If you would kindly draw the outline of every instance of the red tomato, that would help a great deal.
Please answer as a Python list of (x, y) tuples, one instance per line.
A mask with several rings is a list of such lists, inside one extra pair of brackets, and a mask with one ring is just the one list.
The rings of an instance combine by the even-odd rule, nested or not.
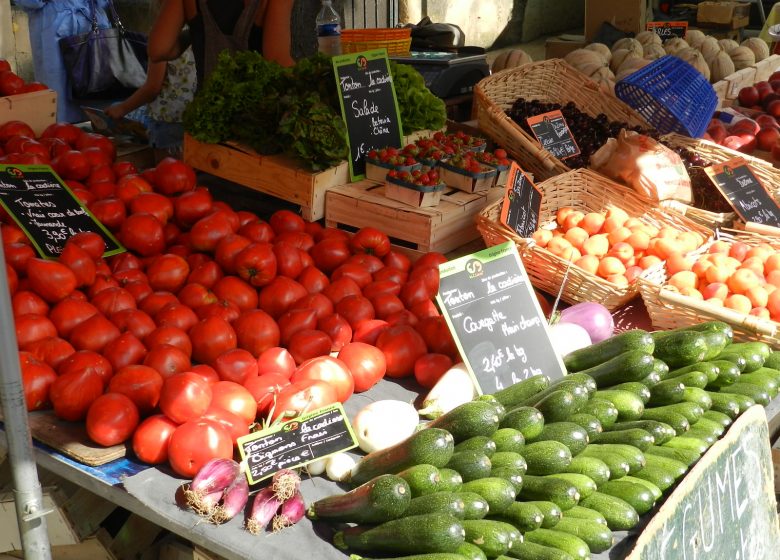
[(57, 260), (72, 270), (76, 278), (77, 287), (85, 287), (90, 285), (95, 281), (96, 269), (95, 259), (84, 249), (75, 243), (67, 242)]
[(375, 282), (384, 281), (390, 281), (400, 285), (405, 283), (408, 278), (409, 272), (390, 267), (384, 267), (373, 274), (373, 278)]
[(294, 303), (308, 294), (307, 290), (300, 284), (294, 280), (283, 276), (277, 276), (266, 286), (261, 291), (259, 297), (259, 307), (270, 315), (275, 319), (279, 317), (291, 307)]
[(415, 361), (414, 368), (414, 375), (417, 382), (423, 387), (429, 389), (433, 387), (438, 381), (453, 365), (453, 361), (449, 356), (442, 354), (430, 353), (422, 356)]
[(139, 413), (143, 416), (150, 414), (156, 407), (159, 401), (164, 381), (162, 376), (153, 368), (143, 365), (131, 365), (118, 369), (110, 380), (106, 392), (120, 393), (131, 399), (138, 409)]
[(387, 365), (387, 376), (395, 378), (413, 375), (415, 361), (427, 352), (426, 344), (421, 336), (412, 327), (404, 325), (390, 326), (378, 336), (376, 346), (385, 354)]
[(86, 415), (86, 427), (87, 433), (91, 440), (106, 447), (119, 444), (130, 438), (140, 421), (139, 411), (131, 399), (120, 393), (107, 393), (94, 400)]
[(81, 181), (85, 179), (89, 176), (91, 169), (89, 161), (80, 151), (74, 150), (69, 150), (59, 155), (52, 160), (51, 164), (58, 175), (65, 179), (71, 179)]
[(421, 278), (407, 280), (409, 281), (402, 285), (399, 296), (401, 300), (407, 308), (411, 308), (418, 304), (431, 299), (435, 294), (435, 292), (431, 293), (425, 280)]
[(98, 313), (81, 323), (71, 334), (68, 341), (78, 350), (89, 350), (100, 353), (106, 346), (110, 342), (118, 338), (121, 334), (118, 328), (102, 314)]
[(277, 261), (273, 250), (273, 246), (269, 243), (251, 243), (235, 255), (234, 264), (238, 276), (248, 282), (253, 286), (260, 287), (268, 285), (276, 277), (277, 269)]
[(383, 261), (386, 267), (398, 269), (404, 271), (408, 271), (411, 267), (411, 260), (405, 255), (395, 250), (391, 250), (383, 256)]
[(305, 296), (296, 301), (290, 308), (289, 311), (310, 309), (315, 311), (317, 319), (330, 315), (334, 312), (334, 305), (327, 297), (320, 293), (313, 293)]
[(316, 266), (325, 273), (329, 274), (350, 257), (350, 251), (347, 242), (336, 238), (326, 238), (314, 245), (309, 253), (312, 257)]
[(158, 191), (163, 194), (169, 196), (194, 190), (196, 185), (196, 178), (193, 168), (180, 160), (171, 157), (167, 157), (158, 163), (155, 170), (156, 186)]
[(290, 231), (277, 234), (274, 238), (274, 242), (283, 243), (300, 249), (304, 252), (307, 252), (314, 246), (315, 242), (311, 235), (305, 232), (300, 231), (288, 232)]
[(234, 321), (233, 326), (235, 329), (238, 347), (248, 351), (254, 356), (259, 356), (266, 350), (273, 347), (278, 346), (280, 338), (279, 327), (270, 315), (260, 309), (256, 309), (244, 313)]
[(404, 310), (404, 306), (400, 299), (397, 296), (390, 293), (380, 293), (369, 299), (374, 309), (375, 309), (376, 317), (380, 319), (386, 319), (392, 315)]
[(412, 268), (425, 267), (431, 267), (438, 268), (439, 265), (444, 263), (448, 260), (446, 256), (439, 252), (429, 252), (424, 255), (418, 259), (412, 264)]
[(445, 319), (441, 316), (435, 317), (426, 317), (421, 319), (415, 328), (422, 336), (428, 348), (428, 352), (435, 353), (444, 354), (450, 357), (455, 361), (459, 360), (459, 354), (454, 340)]
[(210, 385), (219, 381), (219, 377), (215, 369), (211, 366), (204, 364), (199, 364), (191, 366), (191, 372), (197, 374), (203, 379)]
[(388, 294), (396, 296), (400, 293), (401, 285), (398, 283), (391, 280), (382, 280), (378, 281), (374, 281), (363, 288), (362, 293), (367, 298), (372, 299), (377, 296), (385, 294)]
[(411, 311), (405, 309), (387, 317), (388, 324), (392, 326), (397, 325), (402, 325), (414, 327), (418, 324), (419, 320)]
[(21, 377), (26, 407), (28, 411), (42, 410), (51, 407), (49, 396), (50, 387), (57, 378), (57, 375), (52, 367), (41, 361), (28, 352), (19, 352), (19, 359), (21, 370)]
[(15, 269), (10, 266), (6, 266), (6, 273), (9, 293), (12, 297), (15, 294), (18, 288), (18, 281), (19, 283), (18, 275)]
[(277, 235), (284, 232), (305, 231), (305, 221), (300, 216), (289, 210), (279, 210), (274, 212), (270, 218), (269, 223), (272, 228)]
[(314, 379), (306, 379), (297, 383), (293, 383), (281, 390), (277, 396), (273, 419), (274, 420), (280, 417), (289, 418), (297, 416), (306, 411), (313, 411), (338, 401), (336, 389), (325, 382)]
[(105, 386), (113, 374), (113, 369), (109, 361), (103, 356), (97, 353), (90, 351), (77, 351), (61, 362), (56, 373), (60, 376), (70, 373), (88, 372), (97, 374)]
[(71, 146), (75, 146), (78, 140), (84, 132), (82, 129), (70, 123), (60, 122), (49, 125), (40, 136), (43, 138), (57, 138), (63, 140)]
[(327, 285), (322, 292), (327, 297), (335, 304), (345, 297), (352, 295), (361, 295), (361, 291), (360, 288), (355, 281), (348, 277), (343, 277)]
[(337, 268), (336, 268), (331, 275), (331, 281), (335, 281), (343, 277), (349, 277), (362, 289), (372, 282), (372, 276), (368, 269), (359, 264), (355, 263), (346, 262)]
[(110, 316), (126, 309), (133, 309), (137, 308), (136, 300), (128, 290), (118, 287), (109, 287), (94, 295), (91, 299), (92, 305), (101, 313), (106, 316)]
[(98, 220), (114, 233), (119, 231), (126, 218), (126, 209), (124, 203), (120, 200), (116, 198), (105, 198), (107, 199), (98, 200), (88, 205), (89, 209)]
[(213, 205), (213, 200), (211, 195), (207, 188), (201, 187), (194, 190), (183, 193), (173, 200), (174, 208), (174, 216), (177, 224), (181, 227), (188, 228), (212, 211)]
[(165, 247), (165, 240), (163, 224), (154, 215), (146, 213), (140, 213), (128, 216), (122, 223), (119, 234), (120, 240), (126, 248), (142, 256), (149, 256), (161, 254)]
[(76, 422), (84, 419), (91, 404), (103, 393), (104, 383), (99, 375), (89, 370), (84, 370), (60, 374), (50, 387), (49, 395), (53, 405), (55, 415), (64, 420)]
[(119, 328), (120, 332), (130, 332), (135, 335), (138, 339), (144, 341), (149, 333), (155, 330), (156, 325), (151, 317), (143, 311), (138, 309), (126, 309), (110, 316), (111, 321)]
[(36, 253), (32, 246), (27, 243), (19, 242), (15, 242), (11, 243), (6, 243), (3, 245), (6, 263), (20, 273), (25, 273), (28, 261), (36, 257)]
[(247, 224), (257, 222), (261, 219), (255, 214), (249, 211), (243, 210), (239, 210), (237, 214), (239, 218), (239, 223), (241, 227)]
[(138, 172), (137, 168), (132, 162), (126, 161), (118, 161), (113, 164), (113, 168), (116, 175), (120, 177), (131, 174), (137, 174)]
[(145, 419), (139, 424), (133, 434), (132, 443), (133, 450), (137, 458), (141, 461), (148, 464), (162, 464), (168, 460), (168, 446), (170, 437), (178, 425), (162, 414), (156, 414)]
[(224, 211), (215, 211), (198, 220), (192, 227), (190, 231), (190, 244), (194, 250), (204, 252), (213, 252), (217, 245), (220, 239), (237, 231), (237, 227), (234, 228), (233, 222), (230, 216)]
[(374, 346), (380, 334), (389, 327), (389, 323), (387, 321), (378, 319), (368, 320), (357, 324), (353, 331), (352, 342), (363, 342)]
[(162, 308), (153, 318), (159, 326), (173, 326), (181, 329), (186, 332), (197, 323), (199, 319), (195, 312), (191, 308), (180, 303), (171, 303)]
[(204, 305), (217, 302), (218, 300), (215, 294), (205, 286), (201, 284), (193, 282), (185, 285), (177, 294), (179, 301), (184, 305), (192, 309), (196, 309)]
[(230, 459), (233, 454), (233, 444), (229, 433), (222, 425), (210, 420), (200, 419), (190, 421), (178, 426), (170, 437), (168, 449), (168, 460), (171, 467), (179, 476), (192, 479), (209, 460), (216, 458)]
[[(54, 324), (50, 319), (43, 315), (31, 314), (26, 314), (15, 317), (15, 323), (16, 337), (18, 346), (21, 350), (25, 350), (33, 343), (45, 338), (57, 336), (57, 330)], [(314, 316), (313, 310), (311, 315)]]
[(439, 272), (438, 267), (426, 266), (415, 266), (409, 276), (409, 280), (422, 279), (428, 291), (429, 297), (434, 297), (439, 289)]
[(302, 270), (296, 279), (309, 293), (320, 293), (330, 284), (330, 280), (328, 279), (327, 275), (314, 266), (308, 266)]
[(345, 363), (338, 359), (328, 356), (320, 356), (305, 361), (298, 367), (291, 378), (292, 384), (308, 379), (319, 380), (325, 382), (335, 389), (339, 402), (344, 402), (354, 393), (354, 381), (349, 369)]
[(386, 370), (386, 360), (383, 352), (379, 349), (372, 345), (360, 342), (351, 342), (343, 347), (339, 352), (338, 357), (347, 367), (351, 373), (354, 381), (354, 392), (362, 392), (368, 390), (384, 377)]
[(149, 279), (149, 283), (153, 290), (158, 290), (176, 292), (184, 285), (190, 272), (190, 267), (186, 260), (179, 256), (171, 254), (163, 254), (153, 259), (146, 269), (146, 273)]
[(236, 304), (231, 301), (223, 300), (216, 301), (218, 302), (198, 307), (196, 311), (196, 314), (201, 321), (211, 317), (218, 317), (232, 324), (236, 320), (238, 319), (242, 312)]
[(147, 353), (142, 363), (154, 369), (164, 378), (169, 377), (177, 373), (191, 370), (191, 362), (189, 356), (180, 349), (174, 346), (163, 344), (151, 350)]
[(208, 409), (212, 396), (211, 386), (202, 376), (192, 372), (182, 372), (171, 376), (164, 380), (158, 405), (161, 411), (170, 419), (179, 424), (199, 417)]
[(365, 320), (370, 320), (375, 318), (375, 311), (373, 306), (369, 300), (361, 295), (348, 295), (338, 301), (335, 305), (335, 312), (345, 318), (352, 327)]
[(316, 328), (328, 335), (331, 340), (331, 352), (337, 352), (346, 344), (352, 340), (353, 330), (348, 321), (336, 312), (318, 319)]
[(390, 250), (390, 241), (388, 237), (384, 232), (372, 227), (364, 227), (357, 231), (350, 241), (350, 247), (354, 253), (365, 253), (375, 255), (380, 258), (387, 254)]
[(230, 435), (231, 441), (235, 444), (238, 438), (249, 434), (249, 424), (238, 415), (228, 410), (222, 408), (211, 406), (201, 418), (212, 421), (220, 425), (227, 430)]
[(128, 174), (123, 176), (118, 180), (116, 192), (116, 197), (121, 200), (125, 204), (129, 204), (136, 197), (142, 193), (148, 192), (152, 192), (152, 185), (139, 175)]
[(169, 304), (180, 303), (175, 294), (165, 291), (158, 291), (147, 295), (140, 304), (139, 308), (146, 313), (153, 317)]
[(24, 80), (10, 70), (2, 70), (0, 73), (0, 95), (7, 96), (16, 95), (23, 92), (25, 84)]
[(129, 332), (124, 332), (117, 338), (106, 345), (102, 353), (110, 362), (115, 371), (123, 367), (141, 363), (144, 359), (147, 353), (146, 347), (143, 344), (136, 336)]
[(426, 301), (418, 303), (411, 307), (408, 311), (412, 313), (418, 320), (429, 317), (436, 317), (440, 315), (439, 311), (435, 303), (431, 300), (426, 300)]
[(72, 270), (62, 263), (40, 258), (32, 258), (27, 261), (26, 272), (30, 288), (48, 302), (56, 302), (62, 300), (74, 291), (77, 285), (77, 279)]
[(230, 274), (235, 275), (238, 271), (235, 263), (236, 257), (239, 253), (252, 244), (251, 240), (239, 234), (228, 234), (217, 242), (214, 253), (214, 260), (226, 274)]
[(278, 318), (277, 323), (279, 327), (280, 335), (280, 341), (283, 346), (286, 346), (291, 336), (298, 331), (309, 329), (315, 329), (317, 325), (317, 313), (315, 309), (303, 309), (291, 310), (284, 313)]
[(329, 239), (335, 239), (344, 242), (348, 244), (351, 237), (349, 233), (343, 230), (337, 228), (331, 227), (327, 227), (322, 229), (321, 229), (318, 235), (318, 241)]
[(282, 389), (290, 384), (289, 378), (285, 375), (274, 373), (268, 373), (250, 378), (245, 381), (244, 386), (250, 393), (253, 397), (257, 406), (257, 414), (258, 418), (264, 417), (273, 405), (276, 397)]
[(279, 374), (289, 379), (292, 375), (296, 368), (295, 362), (292, 356), (287, 349), (278, 346), (269, 348), (261, 353), (257, 360), (258, 366), (258, 374), (261, 376), (270, 373)]
[(59, 337), (50, 337), (38, 341), (28, 346), (28, 351), (37, 359), (47, 364), (56, 370), (62, 362), (72, 355), (75, 351), (71, 344), (64, 339)]
[(276, 258), (277, 266), (277, 274), (293, 279), (300, 275), (303, 269), (303, 264), (301, 260), (301, 252), (295, 247), (287, 243), (277, 241), (273, 246), (273, 251)]
[(226, 300), (232, 302), (242, 311), (254, 310), (258, 307), (259, 297), (257, 291), (254, 287), (240, 278), (233, 276), (224, 276), (213, 285), (212, 289), (216, 297), (220, 300)]
[(368, 271), (372, 275), (380, 270), (385, 266), (381, 259), (373, 255), (365, 253), (360, 253), (352, 255), (344, 264), (349, 264), (361, 266)]
[[(12, 303), (13, 313), (15, 317), (27, 314), (45, 315), (50, 313), (48, 304), (38, 295), (32, 291), (24, 290), (19, 290), (12, 296)], [(55, 320), (55, 326), (58, 324)]]
[(108, 275), (101, 273), (96, 276), (96, 280), (89, 288), (87, 294), (89, 298), (93, 298), (96, 295), (101, 291), (110, 288), (119, 287), (119, 283), (112, 277)]
[(237, 334), (229, 322), (219, 317), (210, 317), (201, 321), (191, 328), (189, 335), (192, 342), (193, 351), (192, 356), (195, 361), (212, 365), (217, 357), (227, 351), (237, 347)]
[(76, 147), (78, 150), (82, 150), (92, 146), (97, 147), (105, 151), (108, 155), (111, 161), (114, 161), (116, 157), (116, 149), (111, 138), (97, 133), (84, 133), (79, 135), (76, 141)]
[(230, 412), (239, 416), (243, 421), (245, 426), (252, 424), (255, 420), (257, 412), (257, 403), (253, 395), (241, 384), (232, 381), (222, 380), (211, 385), (212, 391), (212, 398), (210, 408), (219, 408)]
[(240, 384), (244, 382), (247, 378), (257, 376), (258, 372), (257, 360), (251, 353), (243, 349), (237, 348), (228, 351), (217, 357), (213, 365), (218, 374), (220, 379), (224, 381), (229, 381)]
[(258, 220), (258, 221), (245, 224), (239, 228), (238, 233), (256, 243), (268, 243), (273, 241), (275, 237), (274, 231), (268, 223)]
[(299, 331), (292, 335), (288, 344), (288, 349), (295, 360), (296, 364), (300, 364), (308, 359), (329, 354), (332, 346), (332, 342), (329, 336), (321, 331), (308, 329)]
[(177, 347), (181, 350), (188, 356), (192, 356), (192, 341), (187, 333), (175, 327), (167, 326), (163, 326), (155, 329), (146, 336), (143, 340), (148, 350), (150, 351), (159, 346), (167, 344)]

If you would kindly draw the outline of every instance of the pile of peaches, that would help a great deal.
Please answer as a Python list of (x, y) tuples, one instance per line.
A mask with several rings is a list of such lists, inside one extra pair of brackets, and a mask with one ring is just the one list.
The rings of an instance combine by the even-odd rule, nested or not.
[(571, 207), (562, 207), (557, 211), (555, 222), (538, 229), (531, 235), (537, 246), (542, 248), (584, 270), (618, 286), (623, 287), (633, 283), (643, 271), (677, 255), (684, 255), (700, 247), (706, 241), (699, 233), (680, 230), (668, 225), (656, 227), (628, 214), (620, 208), (612, 207), (604, 212), (583, 212)]

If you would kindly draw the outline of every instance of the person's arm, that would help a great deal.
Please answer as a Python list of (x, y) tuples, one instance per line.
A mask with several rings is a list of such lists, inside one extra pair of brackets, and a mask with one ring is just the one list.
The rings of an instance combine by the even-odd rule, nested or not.
[(159, 94), (163, 84), (166, 72), (167, 62), (153, 62), (148, 64), (147, 76), (144, 84), (137, 89), (130, 97), (123, 101), (112, 105), (105, 110), (106, 114), (114, 119), (119, 119), (123, 117), (128, 113), (154, 100)]
[(264, 58), (275, 61), (284, 66), (292, 66), (295, 62), (291, 54), (291, 21), (294, 0), (272, 0), (268, 4), (263, 22), (263, 38), (262, 53)]
[(158, 62), (177, 59), (186, 47), (182, 41), (182, 30), (185, 23), (183, 0), (165, 0), (150, 32), (148, 39), (148, 53), (150, 62)]

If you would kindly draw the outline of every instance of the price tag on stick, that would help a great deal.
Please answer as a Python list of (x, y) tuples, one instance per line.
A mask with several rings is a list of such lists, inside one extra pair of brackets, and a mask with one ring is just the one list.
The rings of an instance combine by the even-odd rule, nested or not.
[(557, 110), (535, 116), (526, 119), (533, 133), (543, 148), (544, 148), (557, 158), (562, 160), (580, 154), (580, 150), (566, 122), (565, 118), (560, 110)]
[(0, 164), (0, 205), (9, 213), (16, 223), (25, 233), (41, 256), (45, 258), (56, 258), (61, 252), (66, 241), (75, 234), (87, 231), (95, 232), (103, 238), (106, 248), (105, 257), (125, 251), (115, 238), (85, 207), (50, 166), (44, 165), (17, 166)]
[(553, 347), (549, 335), (548, 326), (514, 243), (508, 242), (439, 265), (440, 285), (437, 299), (466, 365), (481, 393), (491, 394), (534, 375), (545, 375), (552, 380), (562, 378), (565, 374), (564, 366)]
[(742, 158), (738, 157), (724, 163), (708, 167), (704, 169), (717, 188), (728, 201), (738, 215), (743, 221), (776, 227), (780, 226), (780, 207), (755, 174), (747, 161)]
[(646, 30), (655, 32), (658, 35), (664, 40), (675, 37), (684, 39), (687, 33), (688, 27), (688, 21), (660, 21), (658, 22), (648, 22), (646, 25)]
[(516, 163), (512, 162), (508, 175), (503, 203), (501, 208), (500, 221), (522, 237), (531, 237), (538, 226), (543, 195), (530, 178)]

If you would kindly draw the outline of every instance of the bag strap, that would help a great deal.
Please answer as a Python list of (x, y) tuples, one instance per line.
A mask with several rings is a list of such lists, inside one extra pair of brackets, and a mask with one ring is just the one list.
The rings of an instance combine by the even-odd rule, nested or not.
[(97, 13), (97, 9), (96, 0), (90, 0), (89, 5), (90, 11), (89, 15), (91, 22), (91, 29), (93, 33), (97, 33), (98, 29)]

